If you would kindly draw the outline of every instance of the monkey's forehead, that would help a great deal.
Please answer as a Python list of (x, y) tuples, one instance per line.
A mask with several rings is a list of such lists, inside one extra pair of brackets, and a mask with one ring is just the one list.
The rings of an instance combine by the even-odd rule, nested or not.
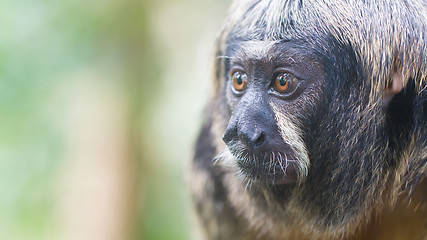
[(240, 41), (236, 40), (235, 42), (228, 44), (228, 48), (226, 52), (226, 58), (232, 63), (240, 63), (250, 61), (256, 61), (263, 62), (268, 61), (270, 62), (280, 60), (285, 60), (290, 65), (291, 65), (303, 59), (309, 59), (313, 60), (316, 59), (310, 48), (300, 43), (289, 41), (244, 41)]

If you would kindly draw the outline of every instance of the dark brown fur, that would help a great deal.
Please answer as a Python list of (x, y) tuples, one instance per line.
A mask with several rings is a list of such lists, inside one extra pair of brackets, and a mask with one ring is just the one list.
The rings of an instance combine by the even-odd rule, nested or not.
[[(423, 1), (365, 1), (359, 0), (325, 1), (286, 0), (264, 1), (243, 0), (234, 2), (218, 41), (215, 59), (214, 94), (206, 113), (206, 117), (196, 145), (195, 155), (191, 168), (191, 187), (203, 234), (208, 239), (427, 239), (427, 140), (427, 4)], [(322, 93), (314, 106), (302, 106), (306, 111), (305, 116), (298, 116), (300, 131), (309, 156), (310, 166), (296, 184), (276, 187), (255, 184), (237, 175), (236, 168), (214, 160), (226, 147), (221, 138), (233, 113), (228, 104), (225, 95), (227, 61), (230, 48), (249, 42), (276, 42), (284, 39), (295, 42), (316, 53), (325, 75)], [(402, 89), (398, 92), (392, 92), (396, 83)]]

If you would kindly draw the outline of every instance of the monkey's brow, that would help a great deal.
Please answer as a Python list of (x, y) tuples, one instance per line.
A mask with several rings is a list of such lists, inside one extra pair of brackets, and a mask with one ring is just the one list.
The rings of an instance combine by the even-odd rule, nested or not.
[(240, 43), (238, 48), (234, 50), (232, 54), (230, 55), (233, 57), (228, 57), (228, 59), (230, 59), (234, 62), (242, 62), (249, 59), (256, 60), (266, 59), (265, 58), (265, 57), (271, 55), (271, 51), (274, 46), (279, 42), (275, 41), (245, 41), (247, 42), (242, 42)]
[(295, 64), (306, 57), (305, 55), (292, 52), (272, 51), (268, 51), (268, 52), (256, 54), (238, 53), (235, 55), (231, 57), (228, 56), (223, 58), (230, 60), (231, 64), (242, 64), (249, 61), (275, 62), (287, 65), (291, 65)]
[(231, 57), (229, 56), (218, 56), (215, 58), (220, 59), (231, 59)]
[(303, 51), (291, 45), (285, 46), (287, 47), (281, 46), (281, 42), (273, 41), (260, 41), (256, 42), (243, 43), (241, 47), (233, 51), (230, 56), (226, 56), (223, 58), (229, 59), (233, 63), (242, 63), (248, 61), (282, 61), (288, 64), (294, 64), (301, 59), (308, 58), (314, 58), (309, 51)]

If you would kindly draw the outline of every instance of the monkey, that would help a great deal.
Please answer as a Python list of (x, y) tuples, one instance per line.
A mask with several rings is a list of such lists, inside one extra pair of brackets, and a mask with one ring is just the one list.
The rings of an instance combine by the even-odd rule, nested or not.
[(213, 61), (212, 93), (195, 146), (190, 169), (190, 189), (203, 239), (235, 239), (239, 240), (262, 239), (427, 239), (427, 45), (427, 3), (422, 0), (369, 0), (236, 0), (232, 4), (215, 45)]

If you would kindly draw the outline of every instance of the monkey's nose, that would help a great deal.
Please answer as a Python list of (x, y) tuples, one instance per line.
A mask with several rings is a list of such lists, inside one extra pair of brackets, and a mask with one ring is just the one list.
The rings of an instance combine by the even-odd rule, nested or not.
[(265, 136), (264, 132), (260, 131), (251, 132), (245, 131), (241, 131), (239, 135), (240, 135), (239, 138), (242, 142), (244, 144), (250, 149), (255, 149), (259, 147), (263, 144), (265, 140)]
[(232, 127), (228, 126), (226, 130), (222, 137), (225, 143), (228, 145), (233, 142), (240, 142), (245, 145), (248, 149), (254, 149), (258, 148), (263, 145), (264, 142), (266, 137), (264, 132), (250, 127), (245, 126), (241, 126), (239, 129), (236, 127)]

